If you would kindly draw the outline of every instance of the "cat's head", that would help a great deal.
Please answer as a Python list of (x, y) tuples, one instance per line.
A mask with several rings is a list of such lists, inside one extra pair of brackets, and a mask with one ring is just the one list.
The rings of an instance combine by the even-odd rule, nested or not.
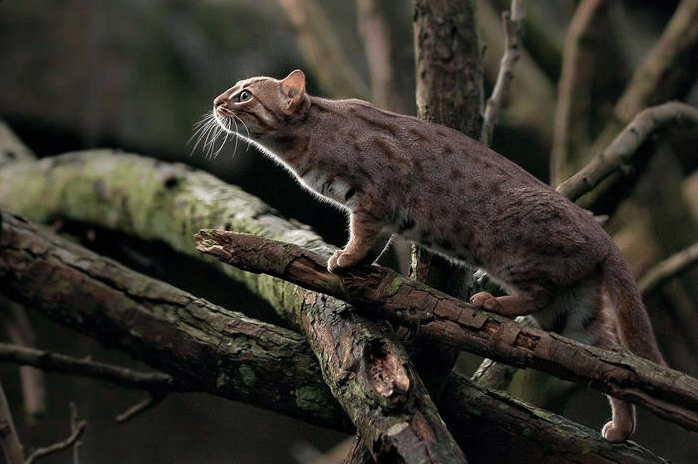
[(294, 70), (285, 78), (281, 80), (268, 77), (256, 77), (240, 81), (215, 99), (213, 103), (213, 111), (217, 121), (228, 131), (235, 126), (242, 135), (248, 135), (254, 139), (260, 139), (278, 132), (283, 124), (287, 124), (289, 120), (307, 108), (309, 100), (305, 91), (305, 74), (300, 70)]

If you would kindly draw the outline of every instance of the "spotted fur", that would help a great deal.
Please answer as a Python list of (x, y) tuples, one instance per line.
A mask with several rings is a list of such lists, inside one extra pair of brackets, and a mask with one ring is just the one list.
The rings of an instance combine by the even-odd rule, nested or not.
[[(261, 77), (241, 81), (214, 100), (214, 114), (226, 131), (231, 131), (229, 121), (237, 121), (247, 132), (236, 135), (257, 144), (264, 153), (284, 165), (309, 191), (349, 212), (350, 237), (346, 246), (329, 259), (328, 268), (333, 272), (376, 260), (394, 234), (400, 234), (456, 261), (485, 269), (509, 294), (496, 298), (486, 292), (472, 296), (472, 303), (508, 316), (528, 316), (537, 326), (607, 349), (621, 343), (637, 354), (663, 364), (653, 335), (651, 325), (625, 261), (609, 236), (600, 228), (593, 217), (512, 162), (460, 132), (411, 117), (382, 110), (360, 100), (329, 100), (306, 95), (304, 74), (297, 70), (283, 80)], [(625, 441), (635, 429), (634, 410), (628, 403), (611, 398), (613, 417), (602, 431), (608, 441)]]

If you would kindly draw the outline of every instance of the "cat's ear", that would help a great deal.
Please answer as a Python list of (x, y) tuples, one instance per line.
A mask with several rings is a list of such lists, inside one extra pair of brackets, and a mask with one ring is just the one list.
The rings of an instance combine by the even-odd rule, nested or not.
[(288, 98), (287, 108), (291, 110), (297, 106), (305, 97), (305, 86), (306, 78), (304, 72), (298, 69), (291, 72), (286, 78), (281, 81), (282, 94)]

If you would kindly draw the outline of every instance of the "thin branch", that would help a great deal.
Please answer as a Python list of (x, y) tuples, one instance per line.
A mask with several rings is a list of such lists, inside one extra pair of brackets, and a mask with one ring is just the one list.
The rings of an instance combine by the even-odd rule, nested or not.
[(480, 137), (480, 141), (487, 145), (491, 145), (494, 128), (498, 122), (500, 114), (504, 106), (511, 83), (514, 77), (514, 69), (520, 57), (524, 30), (523, 25), (524, 15), (523, 0), (511, 0), (511, 11), (506, 11), (501, 14), (504, 25), (505, 48), (496, 82), (491, 95), (487, 102), (484, 113)]
[(100, 380), (104, 380), (122, 387), (150, 391), (166, 391), (177, 390), (178, 386), (171, 376), (159, 372), (147, 373), (138, 372), (130, 369), (84, 359), (80, 359), (61, 354), (7, 344), (0, 343), (0, 361), (9, 362), (22, 365), (30, 365), (48, 372), (57, 372)]
[(612, 174), (620, 176), (630, 168), (632, 159), (640, 146), (651, 134), (667, 126), (698, 126), (698, 109), (686, 104), (677, 102), (671, 102), (646, 109), (637, 114), (630, 123), (614, 140), (606, 149), (593, 159), (581, 170), (557, 187), (558, 192), (574, 201), (593, 189)]
[(698, 264), (698, 242), (685, 249), (677, 253), (662, 261), (644, 273), (638, 284), (639, 289), (644, 293), (649, 293), (669, 279), (678, 275), (689, 268)]
[[(540, 66), (539, 61), (534, 60), (525, 48), (521, 48), (519, 61), (516, 66), (516, 78), (512, 80), (507, 101), (507, 120), (510, 125), (524, 128), (532, 133), (538, 141), (547, 147), (551, 142), (555, 102), (555, 91), (556, 87)], [(478, 24), (481, 34), (481, 40), (487, 47), (484, 53), (484, 71), (488, 80), (495, 83), (501, 70), (501, 58), (505, 51), (504, 44), (502, 40), (502, 24), (500, 11), (496, 10), (492, 1), (477, 1)], [(535, 14), (535, 9), (532, 9), (526, 19), (531, 19), (531, 14)], [(527, 34), (531, 32), (536, 33), (531, 28), (527, 28)], [(549, 27), (539, 25), (539, 29), (543, 27), (550, 31)], [(474, 138), (481, 136), (479, 130)]]
[(155, 394), (149, 393), (145, 398), (127, 409), (127, 410), (117, 416), (115, 420), (119, 423), (124, 423), (141, 414), (144, 412), (153, 408), (159, 404), (166, 398), (167, 394)]
[[(76, 433), (80, 426), (80, 421), (77, 407), (75, 403), (71, 402), (69, 404), (71, 416), (71, 433)], [(82, 445), (81, 441), (77, 440), (74, 444), (73, 449), (73, 464), (79, 464), (79, 451)]]
[(49, 446), (35, 449), (25, 461), (25, 464), (31, 464), (36, 460), (40, 458), (66, 450), (77, 444), (79, 439), (85, 431), (87, 425), (87, 421), (81, 420), (75, 424), (69, 437), (62, 441)]
[(23, 448), (19, 439), (10, 408), (1, 382), (0, 383), (0, 440), (5, 458), (9, 464), (22, 464), (24, 461), (24, 455)]
[(693, 86), (698, 72), (698, 60), (694, 59), (698, 51), (698, 0), (681, 0), (658, 41), (646, 55), (643, 61), (635, 71), (631, 80), (614, 107), (613, 116), (593, 143), (590, 150), (592, 154), (599, 153), (606, 148), (611, 141), (642, 109), (675, 99), (683, 99)]
[(329, 273), (326, 269), (326, 259), (296, 245), (269, 240), (256, 236), (219, 230), (202, 230), (197, 234), (198, 250), (216, 257), (221, 261), (251, 272), (264, 272), (312, 290), (330, 295), (357, 305), (371, 308), (372, 315), (397, 321), (401, 324), (418, 324), (423, 335), (479, 355), (516, 365), (533, 367), (564, 379), (573, 381), (640, 405), (662, 418), (692, 431), (698, 431), (698, 381), (685, 374), (658, 365), (625, 352), (606, 351), (569, 340), (559, 335), (528, 326), (498, 315), (488, 313), (380, 266), (366, 266), (341, 275)]

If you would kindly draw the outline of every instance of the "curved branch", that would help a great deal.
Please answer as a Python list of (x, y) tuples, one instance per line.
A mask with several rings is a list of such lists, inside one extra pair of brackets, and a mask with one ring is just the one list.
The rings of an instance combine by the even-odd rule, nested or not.
[(25, 461), (24, 464), (31, 464), (38, 459), (58, 452), (66, 450), (76, 445), (79, 439), (84, 432), (87, 425), (86, 421), (82, 420), (75, 423), (75, 425), (70, 435), (63, 441), (55, 443), (52, 445), (35, 449)]
[(644, 293), (648, 293), (658, 286), (690, 267), (698, 264), (698, 242), (685, 249), (669, 257), (657, 264), (646, 272), (638, 282), (638, 288)]
[(516, 365), (532, 367), (593, 388), (640, 405), (662, 418), (692, 431), (698, 431), (698, 381), (683, 373), (666, 368), (624, 352), (610, 352), (578, 343), (553, 333), (540, 330), (494, 314), (487, 313), (459, 300), (379, 266), (368, 266), (340, 275), (328, 273), (325, 258), (292, 244), (277, 242), (256, 236), (217, 230), (202, 230), (197, 236), (199, 250), (217, 257), (221, 261), (251, 272), (263, 272), (370, 309), (372, 314), (398, 321), (402, 324), (419, 324), (420, 333), (479, 355)]
[(514, 74), (514, 70), (520, 57), (524, 31), (523, 26), (524, 17), (523, 0), (512, 0), (510, 10), (503, 13), (502, 18), (504, 25), (505, 50), (501, 60), (500, 69), (491, 95), (486, 104), (480, 137), (480, 141), (486, 145), (491, 145), (494, 128), (498, 122), (500, 114), (504, 106)]
[[(5, 219), (0, 236), (1, 257), (15, 254), (9, 250), (22, 248), (27, 251), (22, 260), (0, 259), (1, 290), (18, 294), (42, 295), (47, 287), (44, 275), (54, 275), (65, 283), (75, 277), (79, 283), (62, 292), (51, 292), (50, 299), (36, 298), (34, 308), (58, 322), (91, 336), (100, 342), (129, 353), (196, 390), (251, 403), (319, 425), (349, 432), (348, 421), (320, 376), (318, 361), (302, 338), (291, 331), (253, 320), (192, 297), (181, 291), (112, 263), (99, 271), (89, 264), (94, 259), (105, 260), (72, 243), (36, 229), (8, 215), (2, 215)], [(444, 389), (440, 406), (447, 414), (450, 426), (459, 432), (459, 444), (485, 462), (517, 462), (521, 455), (551, 459), (563, 464), (577, 464), (579, 455), (584, 453), (587, 464), (654, 464), (666, 462), (635, 444), (609, 444), (596, 433), (554, 414), (537, 410), (504, 395), (471, 385), (463, 376), (452, 374)], [(285, 298), (298, 311), (307, 311), (307, 298), (301, 306), (294, 302), (298, 294), (330, 304), (334, 300), (297, 288)], [(354, 376), (363, 384), (366, 373), (349, 370), (335, 381), (341, 384)], [(35, 238), (20, 247), (15, 229), (34, 234)], [(38, 278), (8, 279), (8, 275), (31, 273)], [(88, 305), (86, 295), (105, 296)], [(493, 443), (516, 443), (516, 448), (493, 446)], [(480, 440), (471, 440), (474, 430), (483, 432)], [(378, 351), (373, 350), (374, 359), (388, 359)], [(345, 311), (339, 319), (352, 318), (353, 311)], [(134, 293), (127, 295), (122, 290), (135, 285)], [(76, 269), (75, 263), (83, 263), (83, 267), (92, 271)], [(35, 269), (46, 269), (45, 274), (34, 274)]]
[(623, 127), (644, 108), (675, 99), (683, 99), (693, 86), (698, 72), (698, 60), (694, 59), (698, 51), (698, 0), (681, 0), (657, 43), (646, 55), (643, 61), (635, 71), (630, 82), (614, 107), (613, 116), (593, 143), (590, 151), (592, 155), (603, 151)]
[(557, 187), (558, 192), (574, 201), (586, 193), (592, 190), (611, 175), (621, 177), (626, 170), (630, 169), (631, 161), (641, 144), (653, 133), (667, 126), (698, 126), (698, 109), (686, 104), (677, 102), (671, 102), (646, 109), (637, 114), (630, 123), (603, 152), (594, 158), (581, 170)]

